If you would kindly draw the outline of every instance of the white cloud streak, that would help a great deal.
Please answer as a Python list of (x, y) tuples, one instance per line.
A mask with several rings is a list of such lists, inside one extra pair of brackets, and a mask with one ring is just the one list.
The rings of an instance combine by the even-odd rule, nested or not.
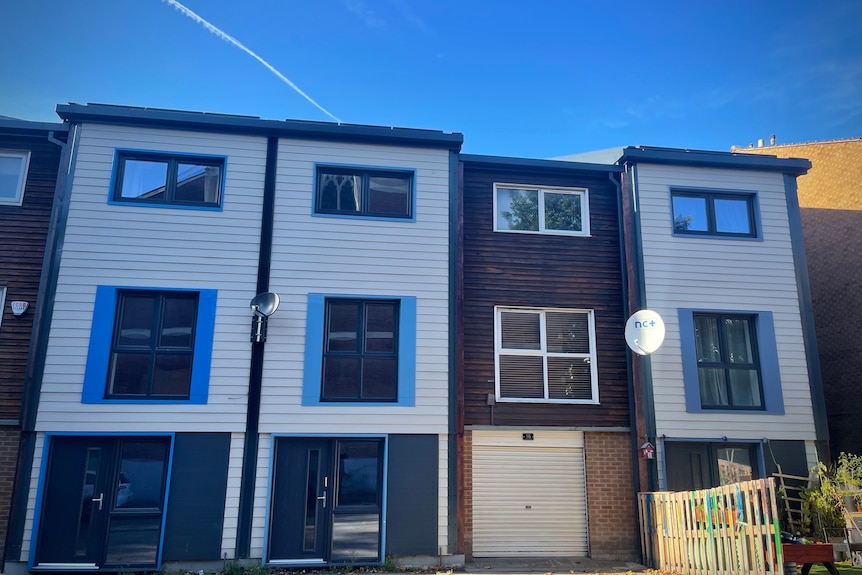
[(231, 36), (215, 26), (176, 0), (161, 0), (169, 4), (188, 17), (200, 24), (209, 31), (221, 39), (235, 46), (254, 58), (286, 84), (294, 90), (309, 102), (329, 117), (339, 123), (343, 123), (340, 119), (324, 108), (280, 72), (274, 67), (240, 42)]

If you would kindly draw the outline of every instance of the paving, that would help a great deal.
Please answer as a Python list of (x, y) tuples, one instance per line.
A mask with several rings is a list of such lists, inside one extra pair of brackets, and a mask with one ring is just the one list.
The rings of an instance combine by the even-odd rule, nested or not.
[(474, 559), (465, 564), (463, 572), (489, 575), (504, 574), (508, 575), (517, 574), (531, 575), (552, 573), (556, 575), (564, 575), (572, 573), (614, 573), (632, 571), (636, 572), (646, 570), (645, 566), (635, 562), (601, 560), (582, 557), (569, 557), (531, 558), (492, 558)]

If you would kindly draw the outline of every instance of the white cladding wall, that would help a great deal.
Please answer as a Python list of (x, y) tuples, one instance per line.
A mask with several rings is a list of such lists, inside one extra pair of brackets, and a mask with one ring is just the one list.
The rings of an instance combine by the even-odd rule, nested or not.
[[(280, 140), (279, 147), (272, 267), (270, 289), (281, 296), (280, 308), (269, 320), (264, 368), (260, 428), (262, 433), (314, 433), (337, 434), (376, 433), (447, 433), (448, 343), (449, 151), (380, 146)], [(301, 406), (307, 299), (309, 293), (327, 293), (343, 295), (415, 296), (417, 300), (416, 406)], [(416, 222), (311, 216), (315, 163), (369, 166), (415, 170)]]
[[(667, 334), (663, 346), (651, 358), (657, 435), (671, 437), (716, 438), (725, 436), (743, 439), (814, 439), (815, 433), (783, 178), (779, 173), (648, 165), (639, 164), (637, 168), (647, 306), (661, 314), (666, 324)], [(678, 308), (719, 310), (769, 311), (773, 312), (785, 415), (772, 415), (751, 412), (727, 413), (686, 413), (678, 314)], [(688, 187), (757, 191), (763, 234), (762, 241), (672, 236), (671, 230), (670, 187)]]
[[(266, 148), (266, 138), (85, 124), (81, 131), (39, 409), (36, 428), (41, 431), (144, 432), (167, 431), (244, 431), (250, 352), (250, 315), (248, 303), (255, 293)], [(218, 296), (208, 403), (204, 405), (102, 404), (81, 404), (81, 396), (97, 285), (215, 289)], [(114, 154), (116, 148), (221, 155), (227, 157), (223, 211), (214, 211), (107, 204)]]

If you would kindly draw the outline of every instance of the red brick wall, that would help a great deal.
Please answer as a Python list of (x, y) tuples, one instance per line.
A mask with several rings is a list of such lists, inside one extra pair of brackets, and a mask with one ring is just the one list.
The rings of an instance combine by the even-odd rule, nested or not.
[(5, 543), (14, 475), (16, 467), (17, 454), (19, 443), (19, 431), (17, 427), (5, 426), (0, 426), (0, 556), (2, 556)]
[(636, 507), (633, 483), (632, 466), (631, 437), (629, 433), (589, 432), (585, 434), (585, 454), (590, 543), (590, 554), (593, 559), (640, 560), (640, 546), (636, 523)]
[(466, 559), (472, 559), (472, 517), (473, 519), (472, 510), (473, 501), (472, 492), (472, 431), (464, 431), (464, 438), (463, 455), (464, 453), (463, 470), (464, 485), (463, 494), (464, 532), (464, 551)]

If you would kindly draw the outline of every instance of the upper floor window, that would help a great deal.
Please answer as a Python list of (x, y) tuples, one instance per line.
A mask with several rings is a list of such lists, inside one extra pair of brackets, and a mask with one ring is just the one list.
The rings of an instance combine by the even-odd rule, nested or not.
[(221, 206), (223, 194), (223, 182), (225, 159), (221, 157), (130, 151), (117, 151), (116, 170), (112, 200), (118, 202), (126, 202), (183, 207), (216, 208)]
[(501, 400), (594, 403), (598, 403), (597, 373), (595, 350), (595, 332), (593, 312), (588, 310), (544, 309), (497, 307), (496, 311), (495, 332), (497, 398)]
[(206, 403), (210, 374), (217, 294), (215, 290), (138, 289), (97, 286), (96, 296), (82, 399), (83, 403), (152, 401), (161, 402)]
[(21, 205), (23, 201), (24, 190), (27, 176), (30, 158), (30, 152), (8, 151), (0, 150), (0, 205)]
[(585, 236), (589, 235), (589, 211), (588, 190), (581, 188), (560, 188), (538, 187), (504, 184), (494, 184), (494, 229), (498, 231), (571, 235)]
[(673, 231), (677, 234), (738, 237), (757, 237), (754, 194), (680, 190), (672, 192)]
[(410, 219), (414, 217), (414, 176), (412, 172), (382, 169), (318, 166), (314, 210), (318, 214)]
[(763, 398), (760, 379), (760, 367), (755, 330), (755, 319), (751, 316), (695, 313), (693, 317), (695, 334), (695, 343), (701, 403), (703, 408), (763, 409)]

